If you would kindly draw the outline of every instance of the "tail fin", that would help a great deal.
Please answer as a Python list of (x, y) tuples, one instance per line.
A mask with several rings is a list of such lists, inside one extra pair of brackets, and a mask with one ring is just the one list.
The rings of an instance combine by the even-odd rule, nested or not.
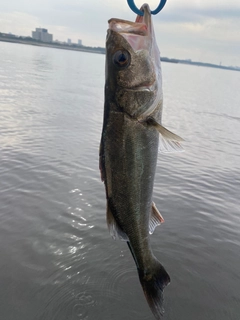
[(146, 272), (146, 271), (142, 270), (138, 270), (139, 276), (140, 281), (146, 298), (149, 305), (154, 315), (157, 320), (161, 320), (164, 312), (163, 305), (163, 289), (167, 286), (170, 281), (170, 277), (164, 268), (158, 260), (154, 259), (150, 270)]

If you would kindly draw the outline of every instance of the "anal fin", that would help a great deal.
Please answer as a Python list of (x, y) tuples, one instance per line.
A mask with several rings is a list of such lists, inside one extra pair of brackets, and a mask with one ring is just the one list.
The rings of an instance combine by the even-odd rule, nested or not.
[(110, 208), (109, 203), (107, 203), (107, 223), (110, 234), (113, 238), (114, 240), (118, 239), (119, 240), (125, 241), (129, 241), (128, 237), (124, 231), (121, 228), (116, 221), (114, 217)]
[(161, 225), (164, 221), (164, 219), (161, 214), (158, 210), (154, 202), (152, 202), (152, 208), (149, 221), (149, 233), (152, 234), (157, 226)]

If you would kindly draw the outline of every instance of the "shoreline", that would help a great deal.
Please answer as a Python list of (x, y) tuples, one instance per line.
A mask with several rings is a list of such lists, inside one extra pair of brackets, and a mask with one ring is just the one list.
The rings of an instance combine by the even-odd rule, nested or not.
[(83, 47), (77, 47), (77, 44), (76, 47), (62, 44), (48, 43), (41, 42), (28, 40), (20, 39), (14, 39), (2, 37), (0, 35), (0, 42), (17, 43), (35, 46), (46, 47), (52, 48), (69, 50), (74, 51), (90, 52), (91, 53), (105, 54), (106, 53), (102, 50), (81, 46)]
[[(28, 38), (28, 40), (27, 40), (23, 38), (10, 38), (4, 37), (0, 35), (0, 42), (17, 43), (36, 46), (54, 48), (58, 49), (76, 51), (93, 53), (100, 54), (105, 54), (105, 48), (97, 47), (91, 47), (79, 46), (76, 44), (69, 45), (53, 43), (48, 43), (37, 41), (32, 40)], [(192, 65), (204, 67), (208, 67), (226, 70), (239, 71), (240, 71), (240, 67), (225, 66), (213, 64), (211, 63), (200, 62), (188, 60), (177, 59), (173, 59), (165, 57), (161, 57), (161, 61), (164, 62), (179, 64)]]

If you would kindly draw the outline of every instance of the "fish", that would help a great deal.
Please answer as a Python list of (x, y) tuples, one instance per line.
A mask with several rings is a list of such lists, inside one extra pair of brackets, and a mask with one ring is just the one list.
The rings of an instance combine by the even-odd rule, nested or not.
[(109, 26), (106, 39), (105, 86), (105, 95), (103, 123), (99, 154), (99, 163), (101, 178), (105, 185), (106, 197), (106, 219), (111, 236), (115, 239), (126, 241), (135, 262), (144, 294), (153, 314), (157, 320), (161, 319), (164, 312), (163, 305), (163, 290), (170, 282), (170, 276), (154, 255), (151, 248), (149, 234), (153, 233), (156, 227), (165, 221), (153, 201), (153, 190), (157, 161), (159, 152), (183, 151), (180, 142), (184, 140), (161, 125), (162, 116), (163, 100), (160, 54), (155, 37), (150, 8), (146, 3), (141, 8), (144, 16), (137, 15), (135, 22), (114, 18), (108, 21)]

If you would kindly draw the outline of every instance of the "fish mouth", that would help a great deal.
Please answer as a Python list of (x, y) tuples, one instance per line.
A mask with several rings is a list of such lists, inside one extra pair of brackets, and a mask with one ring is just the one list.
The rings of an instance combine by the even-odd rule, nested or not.
[(135, 23), (141, 23), (146, 25), (148, 29), (148, 32), (151, 32), (151, 24), (152, 26), (151, 13), (150, 8), (148, 4), (143, 4), (141, 8), (140, 9), (142, 12), (143, 10), (143, 16), (137, 15)]
[(144, 12), (143, 16), (137, 15), (135, 22), (130, 21), (121, 19), (113, 18), (108, 21), (109, 25), (109, 29), (116, 32), (125, 38), (135, 52), (142, 49), (146, 49), (148, 50), (151, 44), (152, 36), (153, 36), (152, 27), (151, 12), (148, 4), (144, 4), (140, 10)]
[(147, 84), (144, 83), (140, 85), (128, 88), (127, 87), (123, 88), (126, 89), (128, 91), (140, 91), (155, 92), (156, 88), (155, 81), (151, 84), (149, 84), (145, 83)]

